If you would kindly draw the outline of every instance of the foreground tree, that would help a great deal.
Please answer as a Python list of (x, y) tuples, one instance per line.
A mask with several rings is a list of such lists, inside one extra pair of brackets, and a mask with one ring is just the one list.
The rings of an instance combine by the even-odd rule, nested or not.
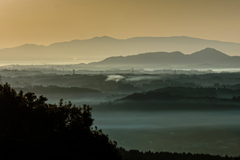
[(92, 127), (93, 123), (93, 119), (91, 115), (92, 110), (89, 106), (85, 105), (82, 107), (73, 106), (70, 102), (63, 104), (63, 100), (60, 100), (59, 105), (46, 103), (47, 99), (46, 97), (40, 96), (38, 99), (35, 94), (30, 92), (25, 94), (21, 91), (18, 94), (9, 84), (0, 85), (0, 143), (2, 150), (0, 150), (0, 158), (7, 159), (43, 159), (41, 158), (49, 159), (53, 156), (56, 158), (65, 158), (94, 159), (109, 159), (120, 160), (121, 157), (116, 147), (117, 143), (114, 141), (109, 140), (108, 136), (103, 133), (102, 131)]

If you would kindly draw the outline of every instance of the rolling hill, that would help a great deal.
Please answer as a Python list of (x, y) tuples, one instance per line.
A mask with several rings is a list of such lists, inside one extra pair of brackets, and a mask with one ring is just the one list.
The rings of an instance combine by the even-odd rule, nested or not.
[(240, 67), (240, 56), (229, 56), (215, 49), (211, 48), (208, 48), (186, 55), (180, 52), (160, 52), (146, 53), (135, 55), (128, 56), (124, 57), (123, 56), (115, 57), (110, 57), (103, 60), (104, 61), (89, 63), (83, 67), (107, 68), (111, 67), (130, 68), (134, 67), (135, 68), (161, 68), (184, 69), (201, 69), (224, 68), (236, 68)]

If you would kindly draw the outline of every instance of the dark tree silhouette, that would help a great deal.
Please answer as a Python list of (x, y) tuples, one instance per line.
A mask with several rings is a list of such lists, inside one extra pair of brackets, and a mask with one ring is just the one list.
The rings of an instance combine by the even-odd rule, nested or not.
[(119, 150), (121, 153), (123, 157), (123, 160), (194, 160), (192, 159), (197, 160), (239, 160), (239, 157), (227, 157), (229, 156), (222, 157), (218, 155), (200, 154), (194, 154), (188, 153), (182, 152), (184, 153), (179, 153), (173, 152), (175, 153), (165, 152), (155, 152), (155, 153), (150, 151), (142, 152), (137, 150), (133, 150), (127, 151), (125, 149), (121, 148), (119, 148)]
[(1, 146), (0, 155), (4, 159), (47, 159), (52, 156), (61, 158), (65, 157), (69, 158), (73, 157), (83, 159), (109, 159), (120, 160), (121, 156), (116, 148), (117, 144), (115, 141), (111, 141), (101, 130), (92, 127), (94, 120), (91, 115), (92, 108), (87, 105), (80, 107), (75, 106), (70, 102), (64, 104), (62, 98), (57, 106), (57, 104), (50, 104), (46, 103), (47, 99), (46, 97), (40, 96), (38, 99), (35, 94), (30, 92), (24, 94), (21, 90), (18, 94), (9, 84), (0, 85), (0, 144)]

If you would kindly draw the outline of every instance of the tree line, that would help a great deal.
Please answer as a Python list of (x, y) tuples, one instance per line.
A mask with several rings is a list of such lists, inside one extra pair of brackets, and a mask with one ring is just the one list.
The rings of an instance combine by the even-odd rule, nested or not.
[[(117, 149), (117, 142), (110, 140), (102, 131), (102, 130), (92, 126), (94, 120), (91, 115), (92, 108), (87, 105), (82, 107), (73, 105), (71, 102), (63, 103), (63, 100), (60, 100), (59, 104), (52, 104), (46, 103), (47, 98), (42, 96), (38, 97), (33, 93), (29, 92), (25, 94), (20, 90), (18, 94), (9, 84), (0, 85), (0, 135), (1, 139), (0, 143), (1, 147), (0, 154), (3, 159), (38, 159), (51, 155), (57, 156), (58, 151), (63, 155), (64, 153), (68, 153), (67, 157), (74, 155), (78, 157), (85, 157), (95, 159), (113, 159), (120, 160), (121, 156)], [(49, 150), (54, 149), (57, 153), (53, 152), (50, 154)], [(19, 146), (19, 148), (14, 150), (14, 146)]]

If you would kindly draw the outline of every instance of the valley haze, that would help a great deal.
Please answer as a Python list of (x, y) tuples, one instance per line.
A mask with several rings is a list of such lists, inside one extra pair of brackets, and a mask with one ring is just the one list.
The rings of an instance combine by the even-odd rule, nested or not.
[(0, 0), (0, 159), (50, 160), (54, 159), (133, 160), (240, 160), (240, 4), (240, 0)]

